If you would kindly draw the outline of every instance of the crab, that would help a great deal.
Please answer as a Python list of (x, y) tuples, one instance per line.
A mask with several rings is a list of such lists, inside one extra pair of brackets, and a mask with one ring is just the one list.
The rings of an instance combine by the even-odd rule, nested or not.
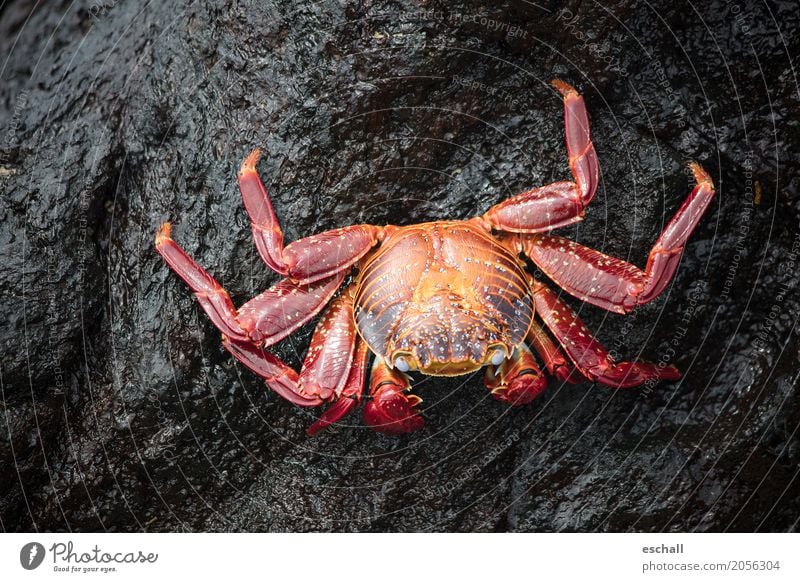
[[(255, 149), (240, 166), (238, 183), (259, 255), (283, 279), (236, 310), (226, 290), (172, 239), (170, 223), (164, 223), (156, 235), (155, 249), (192, 290), (204, 311), (222, 334), (222, 344), (238, 361), (264, 379), (269, 389), (302, 408), (330, 404), (307, 431), (311, 436), (337, 422), (366, 399), (363, 415), (366, 425), (386, 434), (402, 434), (421, 429), (420, 398), (411, 393), (411, 371), (434, 376), (464, 376), (486, 366), (485, 384), (495, 398), (514, 406), (529, 404), (546, 389), (547, 380), (534, 352), (549, 375), (563, 382), (593, 381), (612, 388), (630, 388), (649, 382), (680, 379), (676, 366), (643, 362), (615, 361), (566, 302), (544, 282), (530, 275), (528, 260), (568, 295), (612, 312), (624, 314), (654, 299), (665, 289), (678, 267), (685, 244), (714, 196), (714, 183), (698, 163), (689, 163), (696, 184), (652, 247), (644, 269), (548, 232), (582, 220), (599, 182), (599, 167), (582, 95), (558, 78), (550, 83), (563, 99), (566, 146), (573, 181), (560, 181), (518, 194), (490, 208), (485, 214), (467, 220), (430, 222), (405, 226), (357, 225), (334, 229), (286, 245), (275, 211), (256, 169), (261, 150)], [(321, 313), (299, 373), (267, 350)], [(364, 388), (370, 353), (374, 355), (367, 395)]]

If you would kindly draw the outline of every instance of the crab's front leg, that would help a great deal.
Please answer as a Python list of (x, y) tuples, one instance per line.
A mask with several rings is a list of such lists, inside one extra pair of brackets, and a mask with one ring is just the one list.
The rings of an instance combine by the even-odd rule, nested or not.
[(356, 338), (356, 345), (352, 365), (347, 379), (338, 397), (328, 409), (320, 415), (320, 418), (307, 429), (308, 436), (314, 436), (322, 430), (334, 424), (352, 411), (360, 402), (363, 394), (366, 368), (370, 351), (366, 343), (361, 338)]
[(365, 423), (378, 432), (397, 435), (422, 429), (424, 422), (417, 409), (422, 400), (418, 396), (406, 393), (411, 389), (409, 376), (395, 368), (390, 368), (381, 357), (376, 357), (371, 371), (370, 388), (371, 399), (366, 404), (363, 415)]
[(487, 366), (485, 378), (485, 384), (495, 398), (513, 406), (520, 406), (530, 403), (546, 389), (547, 381), (528, 347), (523, 343), (517, 347), (511, 357), (506, 359), (498, 366)]
[[(553, 341), (536, 321), (533, 321), (527, 336), (526, 340), (531, 347), (539, 356), (544, 363), (548, 373), (560, 381), (575, 384), (585, 381), (586, 377), (580, 373), (553, 342)], [(534, 284), (533, 279), (529, 279), (532, 290)]]
[(557, 79), (550, 84), (563, 96), (565, 133), (569, 164), (574, 182), (557, 182), (519, 194), (492, 207), (482, 218), (493, 228), (502, 231), (531, 233), (544, 232), (582, 220), (585, 208), (593, 198), (599, 181), (599, 165), (595, 149), (591, 141), (588, 117), (583, 98), (573, 87)]
[(257, 250), (266, 264), (276, 272), (301, 283), (310, 283), (330, 276), (355, 264), (379, 241), (382, 235), (382, 228), (371, 225), (355, 225), (331, 230), (296, 241), (284, 247), (284, 236), (268, 194), (256, 170), (256, 165), (262, 152), (256, 148), (244, 161), (239, 172), (238, 183), (245, 207), (251, 221), (252, 232)]

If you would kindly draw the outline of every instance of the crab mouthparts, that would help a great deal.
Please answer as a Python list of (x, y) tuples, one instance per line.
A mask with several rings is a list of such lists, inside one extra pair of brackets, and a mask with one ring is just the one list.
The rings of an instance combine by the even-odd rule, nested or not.
[(387, 360), (387, 364), (401, 372), (419, 371), (427, 375), (442, 376), (454, 376), (466, 374), (477, 370), (485, 366), (500, 366), (508, 356), (508, 349), (504, 346), (493, 346), (487, 350), (484, 361), (475, 361), (471, 359), (466, 359), (459, 361), (448, 360), (444, 361), (433, 360), (422, 366), (414, 354), (403, 352), (394, 354), (392, 358)]

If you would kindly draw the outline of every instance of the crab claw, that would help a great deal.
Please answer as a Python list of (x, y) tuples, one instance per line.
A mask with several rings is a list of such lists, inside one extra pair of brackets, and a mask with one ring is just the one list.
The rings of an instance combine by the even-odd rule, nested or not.
[(389, 384), (384, 384), (377, 389), (372, 399), (366, 406), (364, 412), (364, 419), (367, 425), (379, 432), (396, 435), (414, 431), (422, 428), (424, 421), (415, 408), (422, 400), (417, 396), (404, 394), (402, 389), (395, 385)]
[(504, 361), (498, 366), (489, 366), (486, 371), (485, 384), (495, 398), (513, 406), (520, 406), (530, 403), (546, 389), (546, 380), (529, 349), (522, 343), (515, 351), (511, 358)]
[(397, 435), (422, 429), (424, 422), (418, 412), (417, 407), (423, 400), (417, 396), (404, 393), (410, 390), (410, 381), (408, 376), (401, 372), (388, 368), (381, 358), (376, 358), (372, 371), (370, 393), (372, 398), (364, 408), (364, 422), (375, 430), (387, 434)]

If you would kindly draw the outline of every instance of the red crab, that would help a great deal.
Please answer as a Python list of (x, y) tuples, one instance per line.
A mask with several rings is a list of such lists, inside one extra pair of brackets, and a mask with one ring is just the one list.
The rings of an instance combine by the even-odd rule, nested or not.
[[(265, 380), (270, 388), (299, 407), (332, 404), (308, 430), (311, 435), (342, 418), (360, 403), (370, 351), (375, 354), (364, 417), (366, 424), (383, 433), (398, 434), (420, 429), (424, 423), (417, 408), (422, 399), (410, 394), (409, 370), (442, 377), (467, 374), (487, 365), (485, 383), (495, 397), (514, 406), (529, 403), (545, 389), (546, 379), (530, 349), (537, 353), (548, 373), (563, 381), (595, 381), (614, 388), (636, 387), (649, 379), (679, 379), (678, 369), (645, 362), (615, 362), (561, 297), (526, 272), (525, 256), (560, 287), (578, 299), (617, 313), (626, 313), (660, 295), (676, 271), (683, 248), (713, 197), (715, 188), (708, 174), (696, 163), (689, 164), (697, 184), (654, 244), (644, 271), (626, 262), (546, 232), (581, 220), (598, 184), (598, 161), (590, 136), (584, 100), (574, 88), (557, 79), (551, 85), (563, 95), (567, 153), (574, 181), (561, 181), (524, 192), (490, 208), (484, 215), (464, 221), (439, 221), (407, 226), (347, 226), (305, 238), (285, 246), (279, 222), (255, 167), (261, 153), (255, 149), (242, 164), (238, 181), (258, 252), (266, 264), (284, 279), (236, 310), (226, 291), (170, 238), (170, 223), (163, 224), (155, 239), (157, 251), (194, 292), (204, 311), (222, 334), (223, 345), (238, 360)], [(299, 374), (266, 349), (308, 322), (324, 309)], [(344, 289), (339, 289), (349, 273), (356, 273)]]

